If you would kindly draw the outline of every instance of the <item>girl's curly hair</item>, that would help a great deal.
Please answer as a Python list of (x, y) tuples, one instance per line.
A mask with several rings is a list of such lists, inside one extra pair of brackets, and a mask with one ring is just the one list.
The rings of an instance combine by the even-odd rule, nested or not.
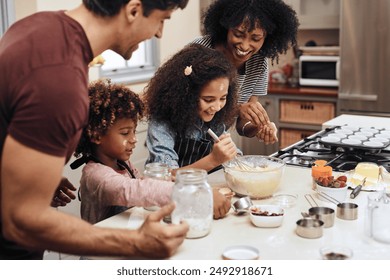
[[(144, 96), (144, 100), (146, 108), (146, 117), (169, 123), (174, 130), (180, 134), (193, 125), (199, 120), (198, 110), (200, 94), (204, 86), (211, 81), (223, 77), (228, 78), (229, 82), (228, 93), (225, 106), (214, 116), (212, 122), (223, 123), (229, 128), (234, 122), (237, 110), (237, 104), (236, 73), (235, 69), (223, 54), (219, 51), (196, 44), (192, 44), (187, 46), (177, 53), (159, 68), (145, 89)], [(192, 66), (192, 72), (189, 74), (184, 72), (187, 66)]]
[(105, 135), (109, 128), (114, 124), (117, 119), (128, 118), (132, 120), (136, 123), (143, 118), (144, 110), (144, 105), (139, 96), (123, 85), (114, 84), (109, 80), (99, 80), (89, 85), (89, 96), (90, 104), (88, 125), (84, 129), (81, 137), (75, 152), (76, 157), (83, 155), (88, 156), (92, 154), (94, 145), (93, 140), (98, 140), (103, 135)]
[(215, 0), (202, 16), (205, 35), (210, 35), (214, 45), (219, 44), (226, 44), (228, 29), (237, 27), (243, 23), (247, 25), (248, 30), (251, 31), (255, 28), (260, 27), (266, 31), (266, 38), (259, 52), (262, 56), (278, 61), (279, 54), (286, 53), (289, 47), (297, 45), (296, 37), (299, 24), (295, 11), (281, 0)]

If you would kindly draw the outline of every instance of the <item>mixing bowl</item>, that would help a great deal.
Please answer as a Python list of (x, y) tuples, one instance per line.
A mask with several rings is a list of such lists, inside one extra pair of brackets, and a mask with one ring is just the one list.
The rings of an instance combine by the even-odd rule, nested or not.
[(260, 199), (267, 198), (273, 195), (278, 188), (285, 168), (285, 163), (280, 159), (267, 156), (253, 155), (248, 155), (238, 158), (246, 164), (252, 167), (251, 170), (243, 169), (234, 161), (231, 161), (224, 164), (224, 173), (227, 184), (238, 196), (248, 196), (252, 199)]

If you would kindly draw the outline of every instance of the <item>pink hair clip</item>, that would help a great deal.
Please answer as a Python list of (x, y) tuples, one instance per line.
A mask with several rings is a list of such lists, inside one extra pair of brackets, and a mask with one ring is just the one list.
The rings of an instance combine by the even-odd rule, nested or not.
[(188, 66), (184, 69), (184, 72), (185, 76), (189, 76), (192, 72), (192, 65)]

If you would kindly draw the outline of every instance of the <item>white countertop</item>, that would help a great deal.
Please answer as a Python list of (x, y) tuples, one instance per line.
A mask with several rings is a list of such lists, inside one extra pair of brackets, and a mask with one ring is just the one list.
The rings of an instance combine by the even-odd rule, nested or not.
[[(311, 188), (312, 181), (310, 169), (287, 166), (279, 189), (277, 193), (298, 194), (297, 204), (293, 207), (285, 209), (285, 216), (282, 226), (277, 228), (259, 228), (252, 225), (247, 215), (237, 217), (231, 210), (224, 219), (213, 221), (211, 233), (205, 237), (197, 239), (186, 239), (177, 252), (171, 259), (194, 260), (219, 260), (225, 248), (234, 245), (250, 245), (260, 250), (260, 259), (267, 260), (285, 260), (289, 259), (300, 260), (320, 260), (319, 248), (331, 244), (347, 246), (353, 250), (353, 259), (390, 259), (390, 245), (377, 242), (367, 237), (364, 232), (366, 216), (366, 208), (368, 192), (361, 192), (356, 199), (350, 201), (359, 204), (358, 220), (347, 221), (335, 217), (334, 227), (323, 229), (323, 236), (317, 239), (306, 239), (298, 236), (295, 232), (297, 220), (301, 219), (301, 212), (307, 212), (310, 206), (303, 195), (311, 193), (320, 206), (326, 206), (336, 209), (336, 205), (318, 200), (316, 195)], [(120, 228), (136, 228), (142, 223), (143, 219), (148, 212), (141, 208), (133, 208), (127, 211), (98, 223), (97, 226)], [(225, 181), (223, 171), (221, 170), (210, 175), (208, 180), (211, 185), (217, 185)], [(272, 198), (268, 199), (255, 201), (254, 204), (268, 204), (273, 203)], [(350, 192), (348, 191), (348, 201)]]
[(353, 115), (343, 114), (339, 116), (322, 124), (322, 129), (328, 128), (329, 127), (347, 125), (362, 127), (373, 127), (379, 129), (385, 128), (386, 129), (390, 129), (390, 119), (385, 117), (364, 116), (362, 115)]

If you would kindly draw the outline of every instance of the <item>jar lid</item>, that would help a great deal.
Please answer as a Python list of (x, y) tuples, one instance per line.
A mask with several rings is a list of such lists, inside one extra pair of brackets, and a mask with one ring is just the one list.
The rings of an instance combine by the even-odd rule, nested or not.
[(332, 167), (330, 166), (326, 166), (327, 162), (328, 161), (322, 160), (317, 160), (314, 162), (314, 166), (312, 166), (312, 177), (316, 178), (323, 177), (327, 177), (332, 176)]
[(325, 160), (316, 160), (314, 163), (315, 166), (325, 166), (327, 163), (327, 161)]

